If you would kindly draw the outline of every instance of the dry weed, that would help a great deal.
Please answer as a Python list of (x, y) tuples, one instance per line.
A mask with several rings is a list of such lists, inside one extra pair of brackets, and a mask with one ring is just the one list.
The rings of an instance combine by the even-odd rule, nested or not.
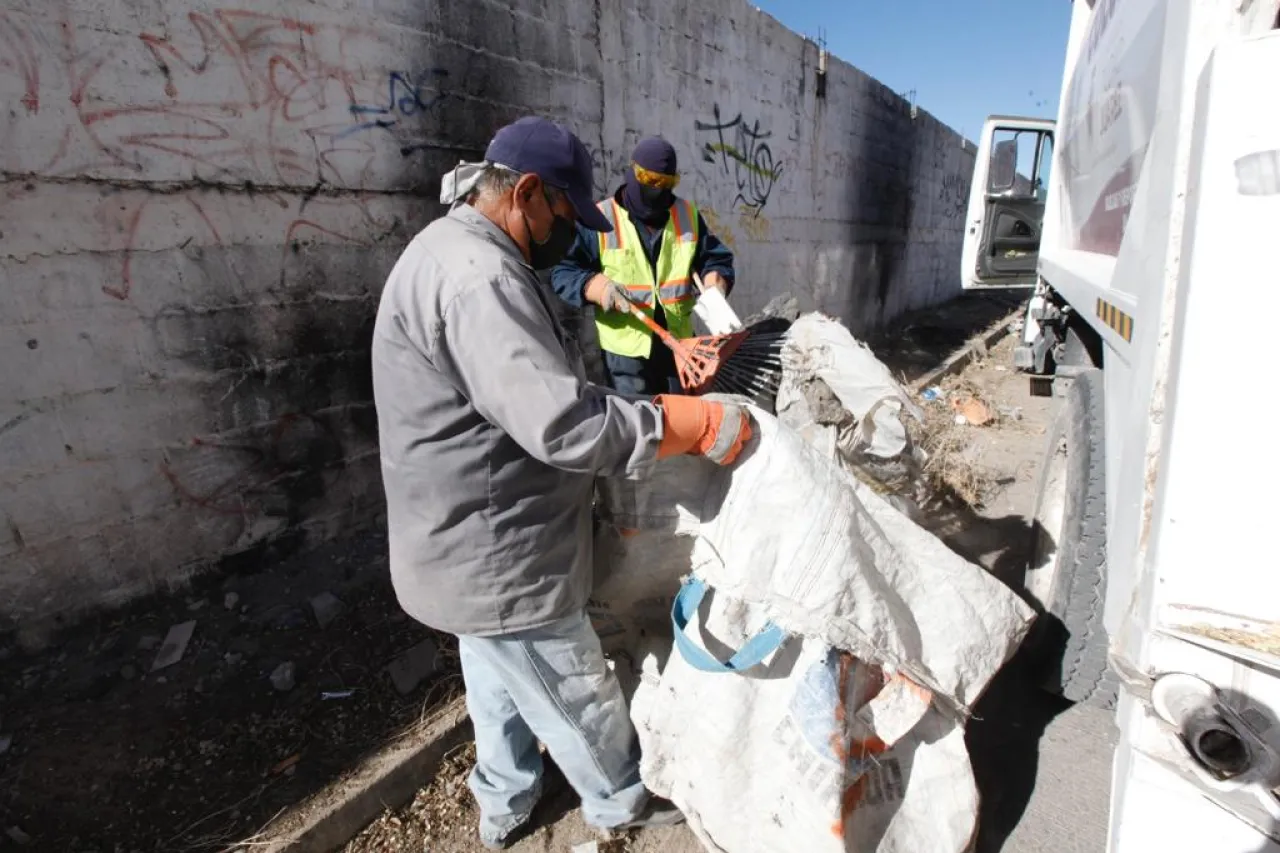
[(987, 399), (980, 388), (962, 378), (951, 378), (944, 386), (948, 403), (924, 402), (925, 418), (923, 424), (909, 420), (913, 441), (927, 454), (922, 471), (930, 490), (938, 497), (953, 496), (972, 508), (980, 508), (996, 487), (996, 475), (973, 458), (969, 450), (975, 426), (956, 423), (956, 413), (948, 401), (971, 397), (984, 405), (993, 418), (987, 427), (996, 426), (999, 418), (996, 406)]

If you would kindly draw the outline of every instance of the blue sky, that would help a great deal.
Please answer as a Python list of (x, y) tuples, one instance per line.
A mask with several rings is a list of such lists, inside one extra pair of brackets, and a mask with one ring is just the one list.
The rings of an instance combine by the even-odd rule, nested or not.
[(1055, 118), (1072, 1), (1068, 0), (766, 0), (750, 1), (794, 31), (814, 38), (824, 30), (829, 51), (901, 93), (916, 89), (916, 104), (975, 141), (986, 115), (1001, 113)]

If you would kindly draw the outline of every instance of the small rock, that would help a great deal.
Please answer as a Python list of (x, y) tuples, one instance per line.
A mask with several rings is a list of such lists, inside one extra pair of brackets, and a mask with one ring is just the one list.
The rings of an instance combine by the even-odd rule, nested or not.
[(224, 597), (224, 608), (229, 611), (234, 610), (240, 602), (240, 595), (233, 591), (227, 593)]
[(162, 641), (161, 637), (154, 635), (145, 635), (138, 639), (137, 648), (141, 651), (150, 651), (159, 647)]
[(188, 604), (188, 610), (192, 612), (198, 611), (204, 608), (208, 604), (207, 600), (202, 598)]
[(181, 660), (190, 641), (197, 623), (194, 620), (180, 623), (171, 627), (150, 670), (154, 672), (169, 666)]
[(273, 687), (278, 691), (285, 692), (292, 690), (296, 683), (296, 668), (294, 662), (286, 662), (281, 664), (271, 673), (270, 680)]
[(136, 667), (130, 664), (126, 664), (121, 668), (120, 675), (127, 680), (133, 680), (137, 675), (137, 671)]
[(331, 593), (325, 592), (311, 598), (310, 603), (318, 625), (323, 629), (331, 624), (345, 612), (346, 608), (342, 601)]
[(13, 740), (13, 736), (10, 734), (0, 735), (0, 755), (6, 754), (11, 748)]
[(309, 624), (306, 614), (300, 608), (288, 605), (278, 605), (263, 613), (259, 623), (276, 630), (290, 630), (305, 627)]
[(6, 831), (7, 837), (17, 844), (24, 846), (31, 842), (32, 838), (18, 826), (11, 826)]
[(244, 656), (240, 653), (229, 652), (229, 653), (224, 654), (224, 662), (229, 666), (236, 666), (240, 664)]
[(425, 679), (436, 671), (437, 647), (435, 640), (428, 638), (404, 652), (386, 667), (398, 692), (402, 695), (408, 695)]

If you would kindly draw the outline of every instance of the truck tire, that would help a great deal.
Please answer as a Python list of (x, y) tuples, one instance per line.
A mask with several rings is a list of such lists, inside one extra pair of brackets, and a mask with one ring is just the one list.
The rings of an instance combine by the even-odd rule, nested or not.
[(1025, 581), (1026, 593), (1041, 613), (1031, 639), (1041, 662), (1043, 686), (1073, 701), (1106, 708), (1115, 707), (1119, 685), (1108, 664), (1108, 639), (1102, 622), (1106, 587), (1106, 501), (1102, 371), (1093, 368), (1077, 375), (1071, 382), (1063, 404), (1050, 429), (1033, 520), (1033, 549)]

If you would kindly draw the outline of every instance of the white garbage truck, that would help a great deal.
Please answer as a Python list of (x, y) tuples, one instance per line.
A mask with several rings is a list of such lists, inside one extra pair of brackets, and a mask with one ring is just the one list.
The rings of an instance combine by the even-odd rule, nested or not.
[(983, 128), (970, 196), (961, 272), (966, 289), (1029, 287), (1029, 305), (1014, 359), (1037, 391), (1063, 398), (1048, 440), (1034, 522), (1035, 551), (1026, 573), (1026, 592), (1040, 608), (1039, 639), (1053, 648), (1049, 685), (1071, 699), (1115, 708), (1120, 737), (1113, 768), (1109, 850), (1123, 852), (1280, 853), (1280, 394), (1268, 370), (1274, 344), (1263, 314), (1280, 282), (1280, 0), (1074, 0), (1057, 121), (994, 115)]

